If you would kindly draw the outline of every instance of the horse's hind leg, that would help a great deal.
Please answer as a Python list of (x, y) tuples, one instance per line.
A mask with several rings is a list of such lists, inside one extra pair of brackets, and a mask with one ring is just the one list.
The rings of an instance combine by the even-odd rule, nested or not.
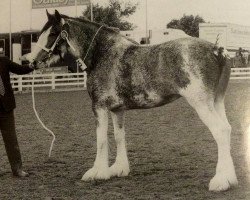
[(117, 154), (115, 162), (111, 167), (110, 169), (111, 171), (111, 176), (127, 176), (129, 173), (130, 172), (128, 159), (127, 154), (125, 137), (124, 122), (124, 111), (119, 111), (117, 112), (111, 112), (112, 120), (113, 120), (114, 132), (115, 139), (117, 147)]
[(214, 98), (209, 97), (204, 94), (199, 100), (194, 101), (194, 99), (186, 98), (190, 104), (197, 112), (199, 116), (204, 123), (210, 130), (213, 136), (216, 141), (218, 148), (218, 160), (216, 170), (216, 174), (210, 182), (209, 186), (209, 190), (214, 191), (221, 191), (229, 189), (231, 185), (235, 185), (238, 183), (237, 180), (233, 163), (232, 158), (230, 152), (230, 139), (231, 127), (228, 122), (219, 115), (214, 106)]
[(108, 164), (108, 143), (107, 139), (108, 123), (108, 111), (107, 109), (97, 108), (99, 109), (94, 109), (94, 113), (97, 121), (97, 127), (96, 131), (97, 135), (97, 153), (96, 158), (94, 164), (94, 166), (90, 169), (83, 175), (82, 180), (86, 181), (96, 179), (109, 179), (110, 177), (110, 172)]
[(223, 121), (224, 120), (230, 127), (230, 125), (227, 118), (225, 109), (224, 98), (216, 98), (214, 103), (215, 109)]

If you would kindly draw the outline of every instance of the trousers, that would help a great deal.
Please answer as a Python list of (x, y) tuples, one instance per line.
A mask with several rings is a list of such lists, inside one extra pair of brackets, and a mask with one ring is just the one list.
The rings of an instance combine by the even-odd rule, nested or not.
[(18, 171), (18, 170), (22, 168), (22, 162), (21, 155), (20, 151), (16, 134), (15, 125), (14, 112), (13, 110), (9, 112), (4, 112), (0, 111), (0, 130), (2, 134), (3, 139), (5, 146), (6, 151), (11, 168), (12, 172), (14, 173)]

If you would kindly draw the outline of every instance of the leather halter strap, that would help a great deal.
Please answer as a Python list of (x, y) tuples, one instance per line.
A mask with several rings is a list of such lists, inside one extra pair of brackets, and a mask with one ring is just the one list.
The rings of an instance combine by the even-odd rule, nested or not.
[(36, 47), (37, 46), (48, 53), (50, 55), (52, 53), (60, 39), (61, 39), (61, 34), (59, 34), (57, 38), (51, 47), (52, 48), (48, 48), (38, 43), (36, 43)]

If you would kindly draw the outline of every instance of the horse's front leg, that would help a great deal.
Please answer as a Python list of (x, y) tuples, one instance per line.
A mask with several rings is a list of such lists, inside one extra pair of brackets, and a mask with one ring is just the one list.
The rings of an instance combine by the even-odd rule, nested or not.
[(121, 111), (117, 112), (111, 112), (111, 114), (113, 122), (114, 130), (114, 134), (116, 142), (117, 148), (117, 154), (115, 162), (111, 167), (110, 169), (111, 171), (111, 176), (126, 176), (128, 175), (130, 171), (128, 159), (127, 154), (125, 137), (124, 122), (124, 111)]
[(107, 138), (108, 124), (108, 111), (107, 109), (99, 108), (95, 108), (93, 109), (97, 122), (97, 127), (96, 131), (97, 135), (97, 153), (96, 158), (94, 164), (94, 166), (90, 169), (83, 175), (82, 180), (86, 181), (90, 180), (99, 179), (109, 179), (110, 177), (110, 173), (108, 161), (108, 142)]

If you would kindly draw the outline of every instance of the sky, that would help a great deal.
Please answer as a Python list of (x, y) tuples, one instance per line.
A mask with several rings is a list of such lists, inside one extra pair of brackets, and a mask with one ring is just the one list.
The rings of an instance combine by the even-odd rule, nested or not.
[[(148, 28), (153, 30), (158, 29), (164, 29), (167, 23), (174, 19), (180, 19), (184, 14), (189, 15), (200, 15), (206, 22), (217, 23), (232, 23), (242, 25), (250, 26), (250, 0), (120, 0), (121, 1), (134, 3), (138, 2), (138, 7), (136, 12), (130, 17), (127, 20), (133, 23), (137, 26), (136, 30), (146, 30), (146, 1), (147, 1), (148, 19)], [(0, 0), (0, 6), (1, 10), (0, 15), (0, 33), (5, 33), (10, 31), (10, 16), (11, 14), (11, 31), (14, 32), (25, 30), (29, 30), (31, 28), (40, 30), (47, 20), (45, 9), (33, 9), (31, 13), (31, 0), (4, 0)], [(74, 5), (73, 7), (56, 8), (61, 13), (74, 17), (76, 13)], [(108, 0), (93, 0), (93, 3), (98, 3), (102, 5), (107, 4)], [(77, 15), (81, 15), (86, 7), (84, 6), (78, 6)], [(55, 8), (51, 8), (50, 7), (49, 12), (53, 13)], [(11, 1), (12, 12), (10, 13), (10, 1)]]

